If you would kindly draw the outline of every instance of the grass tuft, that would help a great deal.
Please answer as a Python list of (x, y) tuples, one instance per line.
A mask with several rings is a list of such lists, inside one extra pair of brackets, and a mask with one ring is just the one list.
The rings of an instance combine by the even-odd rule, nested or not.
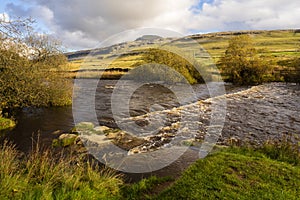
[(1, 149), (0, 156), (0, 199), (115, 199), (120, 197), (120, 186), (122, 183), (122, 179), (111, 170), (105, 169), (101, 169), (92, 163), (75, 160), (70, 156), (59, 156), (55, 155), (49, 150), (42, 151), (38, 146), (32, 153), (27, 156), (19, 157), (19, 153), (14, 146), (5, 142), (0, 148)]

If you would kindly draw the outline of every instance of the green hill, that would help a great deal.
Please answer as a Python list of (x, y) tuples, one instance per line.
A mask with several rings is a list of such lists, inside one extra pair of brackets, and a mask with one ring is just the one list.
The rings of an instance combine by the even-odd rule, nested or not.
[[(285, 70), (289, 68), (293, 60), (300, 57), (300, 34), (295, 30), (273, 30), (271, 31), (250, 31), (228, 32), (223, 32), (203, 34), (197, 34), (188, 36), (181, 38), (163, 38), (152, 36), (140, 37), (143, 39), (118, 44), (103, 48), (67, 53), (70, 63), (68, 70), (70, 72), (79, 72), (76, 70), (81, 69), (81, 73), (76, 76), (87, 77), (98, 77), (106, 68), (106, 72), (102, 76), (120, 76), (136, 66), (136, 64), (142, 61), (145, 49), (166, 46), (170, 45), (188, 53), (192, 57), (201, 63), (210, 64), (213, 60), (216, 64), (225, 51), (229, 41), (232, 37), (243, 34), (250, 34), (260, 55), (260, 56), (273, 63), (276, 71)], [(198, 53), (200, 48), (202, 52), (207, 52), (208, 54)], [(212, 59), (208, 58), (210, 55)]]

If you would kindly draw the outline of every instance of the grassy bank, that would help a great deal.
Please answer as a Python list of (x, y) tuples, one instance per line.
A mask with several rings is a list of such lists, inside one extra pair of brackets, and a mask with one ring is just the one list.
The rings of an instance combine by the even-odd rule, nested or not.
[(21, 156), (12, 145), (5, 143), (0, 148), (0, 199), (116, 199), (120, 198), (119, 191), (122, 180), (115, 174), (111, 171), (92, 167), (92, 164), (75, 160), (70, 157), (62, 157), (54, 156), (49, 150), (45, 151), (36, 150), (31, 154), (27, 156)]
[(238, 149), (232, 149), (232, 150), (222, 152), (209, 156), (205, 159), (197, 161), (194, 165), (191, 166), (175, 184), (157, 196), (156, 199), (171, 199), (175, 198), (184, 199), (270, 199), (298, 199), (300, 194), (300, 179), (300, 167), (288, 163), (270, 159), (265, 154), (248, 151), (241, 151)]
[(261, 148), (257, 149), (241, 147), (230, 147), (212, 154), (204, 159), (199, 160), (187, 169), (179, 179), (173, 182), (169, 179), (153, 178), (147, 179), (133, 185), (125, 187), (124, 198), (127, 199), (299, 199), (300, 193), (300, 159), (299, 146), (286, 143), (275, 143), (271, 144), (267, 144)]
[(231, 147), (218, 150), (205, 158), (198, 161), (189, 167), (178, 180), (168, 177), (152, 177), (133, 184), (125, 184), (120, 176), (109, 170), (95, 167), (90, 163), (73, 157), (53, 155), (50, 150), (44, 151), (36, 150), (28, 156), (21, 155), (12, 145), (5, 143), (0, 147), (0, 199), (297, 199), (300, 195), (300, 159), (299, 146), (284, 142), (280, 143), (275, 142), (267, 144), (258, 149), (243, 147)]

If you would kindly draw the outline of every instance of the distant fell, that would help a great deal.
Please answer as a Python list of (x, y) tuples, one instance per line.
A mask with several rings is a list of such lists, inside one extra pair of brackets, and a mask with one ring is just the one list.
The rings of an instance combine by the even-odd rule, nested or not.
[(146, 41), (144, 40), (148, 41), (152, 41), (160, 39), (163, 39), (163, 37), (155, 35), (143, 35), (143, 36), (136, 39), (135, 41), (143, 40)]

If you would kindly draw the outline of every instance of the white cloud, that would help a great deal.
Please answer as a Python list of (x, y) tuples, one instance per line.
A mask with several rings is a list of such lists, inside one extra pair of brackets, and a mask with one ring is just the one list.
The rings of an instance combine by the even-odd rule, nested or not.
[[(287, 2), (283, 0), (254, 0), (250, 1), (238, 0), (217, 0), (210, 4), (204, 4), (202, 9), (197, 18), (196, 22), (203, 22), (198, 27), (198, 29), (207, 30), (211, 29), (218, 30), (230, 30), (253, 29), (271, 29), (292, 28), (296, 28), (300, 26), (300, 2), (297, 0), (291, 0)], [(209, 26), (204, 23), (207, 19)]]
[(287, 2), (283, 0), (253, 0), (249, 1), (243, 0), (202, 0), (203, 7), (197, 9), (198, 0), (126, 0), (128, 1), (120, 0), (63, 0), (59, 1), (51, 0), (22, 0), (24, 5), (19, 5), (11, 3), (7, 5), (8, 10), (10, 15), (25, 16), (31, 16), (38, 19), (48, 29), (60, 38), (70, 48), (88, 48), (92, 47), (101, 41), (112, 35), (131, 28), (145, 27), (166, 28), (186, 34), (192, 30), (201, 32), (229, 30), (254, 29), (267, 29), (300, 28), (300, 5), (299, 0), (291, 0)]
[(0, 13), (0, 21), (2, 21), (6, 22), (10, 20), (9, 16), (5, 11), (4, 13)]

